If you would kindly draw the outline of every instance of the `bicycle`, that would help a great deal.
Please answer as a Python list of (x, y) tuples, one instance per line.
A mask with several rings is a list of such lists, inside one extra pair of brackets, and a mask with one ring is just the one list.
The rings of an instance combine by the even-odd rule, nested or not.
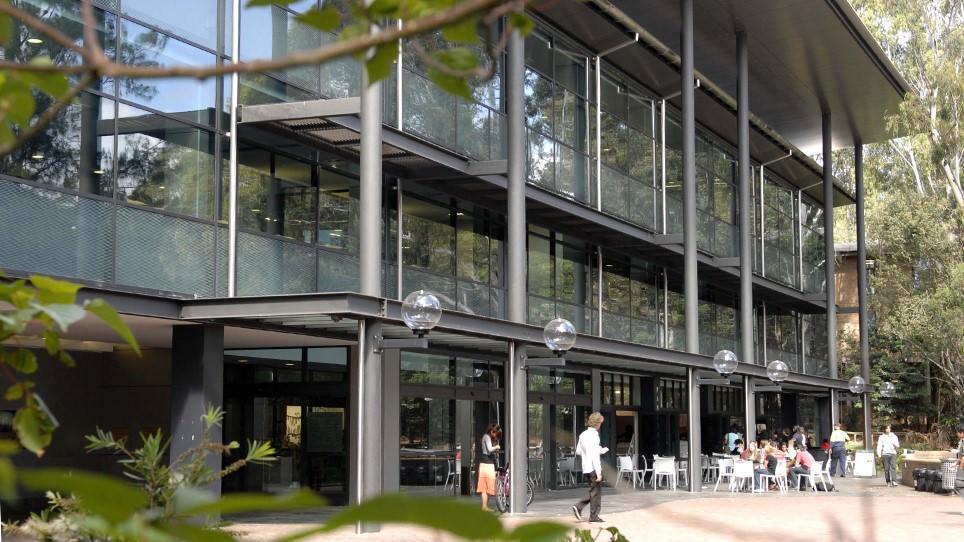
[[(500, 513), (506, 513), (510, 511), (510, 494), (511, 480), (509, 466), (508, 463), (505, 468), (498, 468), (496, 476), (496, 506)], [(526, 505), (530, 506), (534, 499), (534, 485), (532, 479), (527, 477), (526, 486)]]

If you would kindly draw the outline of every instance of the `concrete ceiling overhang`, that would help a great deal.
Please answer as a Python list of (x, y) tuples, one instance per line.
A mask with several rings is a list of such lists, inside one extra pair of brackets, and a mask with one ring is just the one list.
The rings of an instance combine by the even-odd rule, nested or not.
[[(768, 168), (822, 202), (820, 167), (805, 154), (821, 152), (822, 113), (827, 108), (831, 113), (834, 148), (851, 146), (856, 142), (870, 143), (890, 138), (885, 115), (896, 111), (908, 86), (845, 0), (701, 0), (696, 4), (694, 45), (696, 70), (708, 84), (695, 94), (698, 123), (732, 144), (738, 139), (732, 97), (736, 95), (736, 33), (740, 28), (747, 32), (750, 73), (750, 103), (755, 122), (751, 135), (751, 156), (762, 162), (787, 154), (788, 146), (797, 148), (795, 159), (779, 161)], [(579, 40), (592, 51), (603, 51), (626, 40), (633, 30), (612, 14), (622, 12), (665, 47), (655, 47), (642, 38), (637, 45), (625, 47), (607, 56), (606, 60), (658, 94), (668, 95), (680, 89), (679, 72), (673, 60), (679, 48), (680, 12), (678, 0), (591, 0), (584, 2), (551, 2), (536, 8), (539, 15)], [(838, 184), (834, 205), (852, 204), (852, 195)], [(678, 97), (671, 101), (678, 107)]]

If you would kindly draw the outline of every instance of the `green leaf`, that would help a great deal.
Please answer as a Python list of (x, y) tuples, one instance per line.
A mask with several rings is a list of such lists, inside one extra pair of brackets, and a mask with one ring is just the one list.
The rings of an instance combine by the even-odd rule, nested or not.
[(394, 17), (398, 12), (400, 5), (399, 0), (375, 0), (367, 7), (367, 11), (371, 19), (376, 19), (390, 17)]
[(445, 498), (415, 498), (402, 494), (386, 494), (348, 508), (329, 519), (324, 526), (293, 534), (281, 539), (282, 542), (299, 540), (314, 534), (325, 533), (360, 522), (387, 523), (401, 523), (439, 530), (466, 540), (487, 540), (498, 539), (504, 534), (502, 525), (497, 517), (491, 513), (482, 510), (476, 505)]
[(7, 456), (12, 455), (16, 453), (20, 450), (20, 446), (15, 440), (9, 439), (0, 439), (0, 456)]
[(33, 275), (29, 278), (31, 283), (38, 291), (38, 302), (45, 304), (55, 303), (62, 304), (73, 304), (76, 299), (76, 293), (80, 290), (81, 285), (66, 281), (63, 281), (40, 275)]
[(0, 144), (5, 144), (10, 143), (14, 141), (16, 136), (11, 127), (9, 123), (5, 122), (0, 122)]
[(92, 515), (100, 516), (113, 524), (121, 523), (145, 508), (148, 503), (146, 495), (139, 489), (116, 478), (105, 475), (75, 470), (47, 468), (26, 470), (21, 473), (21, 482), (27, 489), (35, 491), (52, 491), (72, 494), (77, 497), (81, 508)]
[(303, 13), (296, 16), (297, 20), (305, 24), (326, 32), (330, 32), (336, 29), (339, 25), (341, 21), (341, 14), (337, 9), (331, 6), (327, 6), (322, 8), (313, 8)]
[(0, 14), (0, 45), (6, 45), (11, 38), (13, 31), (13, 22), (10, 16), (6, 14)]
[(0, 457), (0, 496), (5, 500), (11, 499), (15, 496), (16, 490), (16, 474), (14, 465), (12, 461), (9, 457)]
[(27, 125), (34, 114), (36, 105), (34, 98), (29, 86), (24, 84), (13, 85), (9, 83), (3, 87), (2, 99), (7, 105), (7, 118), (11, 121), (22, 126)]
[(429, 78), (442, 89), (467, 101), (471, 101), (472, 97), (472, 91), (466, 79), (452, 76), (435, 69), (429, 69)]
[(442, 28), (442, 37), (446, 40), (454, 43), (463, 44), (477, 44), (480, 40), (477, 30), (477, 18), (473, 17), (468, 18), (453, 24)]
[(23, 447), (40, 457), (44, 455), (44, 450), (51, 442), (54, 426), (46, 414), (35, 404), (30, 404), (19, 409), (14, 418), (14, 428)]
[(4, 395), (4, 398), (9, 401), (16, 401), (22, 398), (27, 390), (34, 388), (35, 384), (33, 382), (25, 381), (23, 382), (19, 382), (12, 385), (7, 389)]
[(471, 70), (477, 67), (479, 63), (479, 57), (477, 52), (471, 49), (463, 47), (440, 50), (432, 55), (435, 59), (450, 68), (463, 71)]
[(60, 350), (58, 353), (58, 358), (60, 362), (64, 365), (68, 367), (75, 367), (76, 363), (73, 357), (65, 350)]
[(325, 506), (325, 500), (306, 489), (277, 496), (273, 496), (261, 494), (231, 494), (223, 496), (219, 500), (184, 509), (180, 512), (186, 516), (209, 515), (221, 514), (225, 515), (252, 512), (265, 512), (312, 508)]
[(52, 356), (58, 353), (61, 349), (59, 334), (52, 330), (44, 330), (43, 335), (45, 348), (48, 354)]
[(38, 368), (36, 356), (32, 350), (21, 348), (7, 354), (2, 361), (7, 365), (17, 371), (24, 374), (33, 374)]
[(525, 523), (520, 525), (503, 536), (504, 540), (524, 542), (555, 542), (563, 540), (572, 528), (571, 525), (556, 522), (544, 521)]
[[(67, 78), (64, 74), (54, 72), (50, 73), (37, 72), (29, 74), (25, 73), (24, 75), (29, 75), (29, 81), (38, 89), (52, 96), (59, 97), (68, 91), (69, 87), (69, 82)], [(39, 56), (30, 60), (30, 64), (47, 65), (51, 65), (52, 62), (48, 56)]]
[(509, 28), (519, 32), (523, 37), (527, 37), (535, 29), (535, 23), (532, 18), (522, 13), (511, 13), (508, 18)]
[(97, 316), (127, 342), (128, 345), (139, 355), (141, 355), (141, 351), (137, 341), (128, 327), (113, 308), (108, 303), (101, 299), (93, 299), (85, 302), (84, 309)]
[(61, 304), (57, 303), (44, 305), (35, 303), (34, 306), (43, 313), (49, 316), (56, 322), (61, 331), (67, 331), (70, 325), (84, 318), (85, 312), (83, 308), (77, 305), (71, 304)]
[(391, 72), (392, 64), (397, 58), (398, 49), (396, 43), (390, 43), (381, 45), (377, 47), (374, 54), (366, 61), (365, 66), (368, 74), (369, 84), (380, 81), (388, 77)]

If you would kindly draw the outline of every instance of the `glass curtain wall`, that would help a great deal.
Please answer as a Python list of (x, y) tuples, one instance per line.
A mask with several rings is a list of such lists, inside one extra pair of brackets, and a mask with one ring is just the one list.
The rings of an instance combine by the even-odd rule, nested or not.
[(699, 305), (699, 323), (700, 353), (711, 356), (724, 349), (739, 353), (738, 326), (738, 312), (736, 308), (736, 300), (733, 296), (704, 287), (701, 289)]
[(798, 286), (798, 259), (797, 226), (799, 219), (796, 190), (789, 188), (770, 176), (764, 176), (762, 218), (763, 216), (764, 277), (792, 286)]
[[(601, 92), (598, 100), (592, 100), (601, 106), (601, 168), (600, 191), (602, 196), (601, 209), (608, 213), (656, 232), (658, 222), (661, 228), (662, 198), (657, 186), (657, 136), (656, 112), (654, 101), (635, 85), (615, 75), (604, 71), (601, 78)], [(596, 149), (595, 108), (594, 104), (590, 113), (590, 152), (595, 160)], [(594, 96), (595, 69), (591, 69), (591, 89)], [(590, 168), (594, 177), (596, 167), (591, 163)], [(591, 199), (595, 202), (595, 193)]]
[(481, 438), (489, 422), (504, 425), (502, 370), (501, 362), (402, 351), (400, 363), (400, 485), (403, 492), (418, 495), (474, 495)]
[(591, 260), (594, 256), (589, 246), (581, 240), (530, 225), (528, 245), (528, 323), (541, 326), (555, 318), (564, 318), (572, 322), (578, 333), (594, 334), (596, 314), (593, 296)]
[[(428, 78), (429, 69), (417, 49), (430, 53), (447, 48), (439, 32), (403, 43), (402, 102), (402, 114), (400, 119), (391, 117), (386, 110), (386, 123), (457, 152), (474, 160), (500, 160), (506, 157), (503, 102), (503, 62), (501, 56), (493, 68), (493, 77), (487, 80), (470, 80), (473, 100), (468, 102), (445, 92)], [(481, 36), (482, 43), (470, 47), (475, 50), (485, 67), (489, 67), (486, 38)], [(494, 29), (492, 39), (498, 39), (498, 29)]]
[[(6, 176), (0, 195), (9, 210), (0, 217), (0, 227), (10, 239), (33, 239), (34, 243), (0, 243), (17, 249), (0, 249), (0, 265), (8, 269), (52, 274), (96, 282), (206, 297), (217, 291), (216, 184), (223, 120), (219, 114), (222, 78), (139, 80), (103, 78), (93, 83), (40, 134), (0, 163), (0, 172)], [(224, 36), (218, 32), (217, 20), (224, 16), (222, 3), (173, 1), (161, 9), (149, 2), (134, 0), (94, 7), (95, 35), (108, 57), (139, 66), (210, 65), (224, 58)], [(23, 62), (42, 55), (63, 66), (80, 62), (75, 52), (41, 36), (27, 26), (14, 24), (12, 39), (1, 48), (4, 59)], [(86, 47), (79, 2), (65, 0), (19, 0), (15, 5), (61, 31), (78, 45)], [(49, 97), (39, 96), (38, 114), (49, 106)]]
[(792, 372), (804, 372), (804, 368), (801, 362), (800, 349), (799, 322), (800, 324), (799, 314), (792, 311), (788, 311), (772, 305), (767, 305), (763, 308), (765, 312), (765, 328), (766, 362), (779, 359), (786, 362)]
[(575, 451), (578, 436), (585, 427), (585, 422), (592, 410), (592, 388), (591, 375), (588, 371), (534, 368), (528, 371), (527, 383), (528, 389), (528, 474), (537, 488), (548, 488), (569, 487), (581, 483), (581, 470)]
[(802, 275), (801, 286), (803, 291), (810, 293), (816, 293), (825, 291), (826, 283), (826, 274), (824, 265), (825, 257), (823, 206), (816, 203), (808, 197), (803, 196), (800, 207), (802, 239), (800, 241), (800, 248), (802, 256)]
[(525, 109), (527, 132), (527, 181), (580, 202), (591, 203), (592, 193), (589, 181), (589, 110), (587, 106), (589, 79), (587, 55), (559, 36), (540, 29), (526, 38)]
[(441, 201), (406, 192), (403, 197), (402, 214), (402, 240), (403, 292), (426, 288), (438, 296), (444, 308), (474, 314), (503, 318), (505, 310), (503, 272), (504, 223), (502, 217), (485, 209), (452, 199)]
[[(601, 306), (602, 310), (602, 333), (604, 337), (656, 346), (660, 343), (662, 302), (662, 277), (657, 268), (646, 262), (612, 253), (606, 251), (603, 257)], [(598, 281), (593, 279), (594, 295)]]

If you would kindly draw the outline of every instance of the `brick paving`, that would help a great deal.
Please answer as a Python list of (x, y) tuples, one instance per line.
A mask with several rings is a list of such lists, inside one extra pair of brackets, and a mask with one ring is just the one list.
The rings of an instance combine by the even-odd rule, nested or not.
[[(602, 515), (606, 522), (592, 527), (616, 526), (632, 541), (746, 541), (762, 537), (788, 542), (823, 540), (839, 542), (889, 542), (905, 540), (960, 540), (964, 534), (964, 498), (918, 493), (906, 487), (886, 487), (880, 479), (846, 479), (836, 479), (839, 491), (832, 493), (793, 492), (789, 495), (769, 494), (734, 494), (724, 491), (714, 493), (711, 486), (696, 494), (663, 490), (638, 490), (625, 486), (604, 491)], [(237, 517), (229, 529), (247, 542), (268, 541), (317, 524), (336, 509), (320, 511)], [(590, 526), (585, 523), (577, 524), (571, 514), (570, 505), (585, 493), (583, 488), (539, 493), (528, 514), (503, 518), (510, 525), (534, 519), (554, 519), (582, 529)], [(313, 539), (321, 541), (392, 542), (421, 540), (445, 542), (452, 539), (427, 530), (389, 525), (377, 533), (357, 535), (349, 529)]]

